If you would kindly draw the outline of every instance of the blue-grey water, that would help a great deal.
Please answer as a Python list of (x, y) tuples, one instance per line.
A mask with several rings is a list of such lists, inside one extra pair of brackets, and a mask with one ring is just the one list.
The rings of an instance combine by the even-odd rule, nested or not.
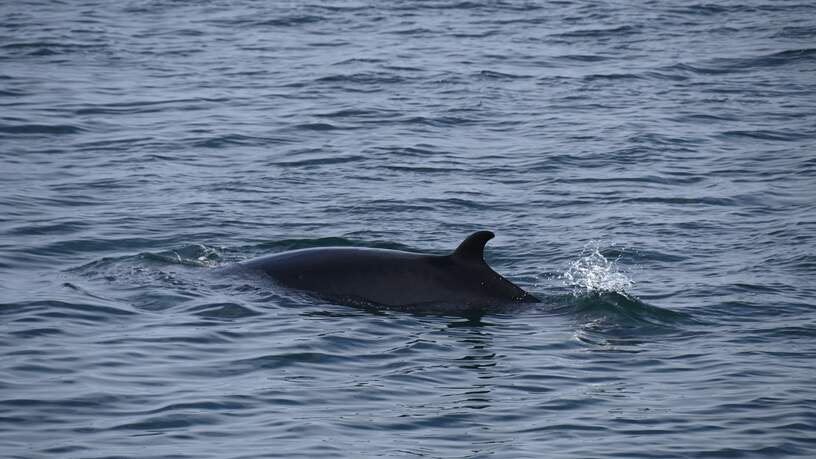
[[(678, 1), (225, 1), (203, 1), (2, 1), (0, 21), (0, 456), (10, 458), (320, 458), (325, 457), (536, 458), (812, 457), (816, 446), (816, 4), (811, 1), (751, 0), (702, 3)], [(536, 306), (473, 318), (364, 310), (255, 282), (218, 278), (216, 266), (300, 247), (356, 245), (445, 254), (473, 230), (494, 230), (486, 258), (495, 269), (544, 300)]]

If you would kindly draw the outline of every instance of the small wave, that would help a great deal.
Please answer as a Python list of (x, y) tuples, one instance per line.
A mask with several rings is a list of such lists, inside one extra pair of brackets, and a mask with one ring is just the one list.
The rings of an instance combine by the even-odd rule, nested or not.
[(583, 295), (566, 299), (566, 301), (577, 315), (584, 318), (602, 319), (607, 325), (623, 326), (630, 325), (649, 325), (659, 327), (667, 327), (680, 322), (685, 322), (691, 318), (686, 314), (674, 311), (649, 304), (629, 295), (615, 292), (608, 292)]
[(677, 72), (682, 73), (689, 73), (701, 75), (717, 75), (731, 72), (734, 69), (711, 66), (707, 67), (699, 64), (694, 65), (683, 63), (679, 63), (677, 64), (661, 68), (660, 70), (667, 71), (673, 73)]
[(507, 80), (524, 79), (531, 77), (528, 75), (520, 75), (500, 72), (496, 71), (488, 70), (482, 70), (477, 73), (477, 77), (485, 79)]
[(148, 417), (137, 421), (118, 425), (111, 428), (113, 430), (133, 430), (143, 432), (152, 432), (152, 433), (170, 430), (187, 429), (195, 427), (211, 425), (217, 423), (217, 417), (213, 415), (198, 413), (191, 414), (185, 413), (174, 413), (165, 415)]
[(290, 15), (268, 18), (260, 18), (253, 16), (247, 16), (243, 15), (239, 17), (221, 18), (205, 21), (208, 24), (218, 27), (227, 27), (231, 29), (268, 28), (278, 28), (297, 27), (302, 25), (319, 23), (325, 21), (326, 17), (317, 15), (301, 14)]
[(716, 14), (732, 12), (738, 12), (742, 11), (747, 7), (735, 5), (719, 5), (712, 3), (705, 3), (703, 4), (693, 4), (682, 7), (678, 7), (668, 8), (667, 11), (674, 14), (704, 15), (706, 16)]
[(796, 49), (786, 50), (765, 55), (754, 58), (749, 58), (747, 61), (760, 65), (769, 65), (767, 66), (781, 65), (802, 60), (811, 60), (816, 58), (816, 48), (804, 48), (802, 49)]
[(306, 43), (306, 46), (311, 47), (326, 48), (326, 47), (330, 48), (337, 47), (344, 47), (350, 45), (351, 43), (347, 41), (341, 40), (330, 40), (328, 41), (320, 41), (310, 42)]
[(255, 372), (261, 370), (277, 370), (290, 367), (317, 366), (322, 366), (331, 368), (343, 363), (346, 358), (339, 354), (334, 353), (314, 352), (283, 352), (281, 353), (271, 354), (243, 359), (233, 361), (220, 370), (223, 374), (230, 375), (238, 375)]
[(625, 203), (649, 203), (675, 205), (704, 206), (721, 207), (732, 207), (736, 205), (736, 201), (732, 198), (718, 197), (712, 197), (703, 196), (699, 197), (672, 197), (668, 198), (660, 197), (647, 197), (629, 198), (619, 201)]
[(228, 134), (202, 139), (197, 139), (192, 142), (192, 146), (203, 148), (226, 148), (234, 145), (247, 146), (264, 146), (271, 145), (292, 143), (293, 139), (282, 137), (267, 137), (249, 136), (237, 134)]
[(632, 176), (608, 177), (601, 178), (597, 177), (563, 178), (558, 180), (558, 183), (584, 183), (588, 184), (611, 183), (627, 183), (638, 184), (642, 183), (649, 184), (674, 185), (687, 185), (702, 182), (704, 178), (697, 176), (683, 176), (682, 174), (670, 175), (656, 175)]
[(722, 135), (728, 137), (743, 137), (752, 139), (774, 141), (794, 141), (808, 138), (810, 135), (806, 133), (800, 133), (766, 130), (735, 130), (722, 132)]
[(290, 27), (321, 22), (325, 20), (325, 17), (314, 15), (292, 15), (294, 16), (276, 18), (257, 21), (252, 24), (253, 26), (266, 27)]
[(170, 109), (189, 110), (201, 109), (209, 104), (217, 104), (230, 101), (230, 99), (222, 97), (203, 97), (175, 98), (169, 97), (164, 99), (130, 100), (125, 100), (102, 104), (86, 103), (76, 109), (74, 113), (80, 115), (113, 114), (134, 114), (159, 112)]
[(217, 266), (220, 262), (220, 252), (214, 248), (199, 244), (192, 244), (179, 249), (160, 252), (146, 252), (140, 255), (146, 260), (159, 261), (168, 264), (174, 264), (192, 266)]
[(682, 335), (691, 332), (687, 326), (700, 323), (687, 314), (670, 310), (649, 304), (627, 294), (615, 292), (595, 292), (578, 295), (569, 295), (555, 300), (563, 305), (559, 309), (564, 313), (574, 317), (575, 323), (574, 337), (580, 342), (610, 350), (636, 352), (639, 347), (661, 337)]
[(369, 158), (359, 155), (349, 155), (347, 156), (329, 156), (286, 161), (279, 161), (272, 163), (277, 166), (284, 167), (309, 167), (316, 166), (333, 165), (354, 162), (360, 162)]
[(405, 122), (403, 123), (424, 125), (441, 128), (464, 125), (468, 125), (475, 124), (477, 120), (458, 117), (446, 116), (434, 117), (416, 116), (402, 120)]
[[(463, 169), (450, 167), (441, 167), (429, 165), (428, 166), (420, 165), (415, 166), (413, 165), (401, 165), (397, 164), (395, 165), (391, 165), (381, 166), (385, 169), (397, 172), (423, 174), (447, 174), (461, 172)], [(433, 207), (427, 206), (416, 206), (411, 209), (418, 210), (422, 209), (427, 210), (433, 210)]]
[(28, 95), (26, 92), (12, 89), (0, 89), (0, 97), (20, 97)]
[(101, 45), (77, 43), (66, 43), (44, 41), (40, 42), (15, 42), (6, 44), (0, 47), (0, 49), (8, 50), (11, 52), (23, 52), (31, 56), (47, 56), (85, 51), (85, 50), (101, 48)]
[(373, 58), (347, 58), (349, 59), (344, 59), (340, 61), (332, 63), (331, 65), (354, 65), (354, 66), (362, 64), (379, 64), (385, 62), (383, 59)]
[(376, 109), (346, 108), (315, 114), (314, 116), (322, 118), (355, 119), (370, 119), (380, 121), (384, 118), (398, 116), (400, 112), (394, 110)]
[(678, 115), (673, 119), (679, 122), (688, 122), (705, 124), (709, 124), (723, 122), (729, 122), (738, 121), (738, 118), (734, 115), (730, 114), (700, 113), (684, 113)]
[(344, 128), (328, 123), (304, 123), (293, 126), (296, 130), (314, 131), (331, 131), (340, 129)]
[(640, 28), (635, 26), (623, 25), (618, 27), (610, 28), (579, 29), (551, 34), (552, 37), (567, 38), (601, 37), (612, 36), (630, 35), (640, 32)]
[(444, 152), (434, 145), (423, 144), (419, 144), (412, 147), (403, 147), (385, 146), (375, 147), (376, 150), (384, 153), (401, 157), (406, 157), (425, 158), (435, 156)]
[(769, 265), (777, 265), (786, 267), (797, 272), (805, 272), (816, 273), (816, 254), (800, 253), (791, 253), (789, 254), (772, 256), (765, 259), (764, 262)]
[(404, 78), (389, 72), (361, 72), (359, 73), (330, 75), (316, 79), (314, 83), (344, 83), (370, 85), (391, 84), (396, 84), (404, 82)]
[(24, 125), (0, 125), (0, 133), (27, 135), (34, 135), (41, 134), (54, 135), (77, 134), (84, 131), (81, 127), (70, 125), (52, 125), (30, 124)]
[(134, 315), (133, 311), (106, 305), (85, 303), (78, 303), (56, 300), (43, 300), (18, 303), (0, 303), (0, 316), (8, 314), (20, 315), (25, 313), (51, 319), (85, 320), (92, 322), (98, 322), (110, 320), (117, 317)]
[(608, 56), (597, 54), (586, 55), (580, 54), (569, 54), (565, 55), (556, 56), (555, 59), (568, 61), (589, 62), (591, 63), (605, 61), (613, 59), (613, 56)]
[(455, 33), (450, 36), (458, 38), (483, 38), (499, 34), (502, 32), (497, 29), (489, 29), (482, 31), (478, 32), (464, 33)]
[(816, 38), (816, 26), (790, 26), (784, 27), (771, 38), (782, 38), (805, 39), (809, 39)]
[(13, 227), (6, 232), (6, 234), (19, 236), (42, 235), (50, 235), (73, 234), (78, 232), (88, 227), (87, 223), (77, 220), (66, 221), (53, 223), (37, 223), (29, 224)]
[(678, 63), (658, 70), (674, 73), (688, 73), (700, 75), (718, 75), (756, 70), (758, 68), (785, 66), (803, 61), (812, 61), (816, 56), (816, 48), (797, 49), (785, 50), (767, 54), (753, 56), (718, 58), (692, 64), (686, 63)]
[(638, 75), (629, 73), (609, 73), (607, 74), (593, 74), (587, 75), (582, 78), (585, 81), (590, 82), (600, 80), (602, 81), (607, 80), (638, 80), (644, 78)]
[(249, 308), (235, 303), (213, 303), (194, 306), (188, 309), (189, 312), (197, 316), (210, 319), (229, 320), (239, 319), (249, 317), (260, 315), (260, 313)]
[(418, 36), (431, 34), (434, 32), (430, 29), (418, 27), (411, 27), (409, 28), (404, 28), (388, 31), (387, 33), (398, 35)]

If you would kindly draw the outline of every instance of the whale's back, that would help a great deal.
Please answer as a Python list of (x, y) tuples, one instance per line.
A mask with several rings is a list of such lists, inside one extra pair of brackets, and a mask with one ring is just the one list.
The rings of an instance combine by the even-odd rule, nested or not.
[(364, 302), (393, 307), (402, 307), (429, 304), (454, 304), (466, 306), (486, 306), (506, 303), (536, 301), (534, 297), (493, 271), (484, 261), (483, 250), (487, 240), (493, 237), (492, 233), (484, 231), (472, 234), (450, 255), (439, 256), (384, 249), (345, 247), (328, 247), (296, 250), (270, 255), (239, 263), (237, 269), (261, 273), (286, 287), (315, 293), (345, 302)]

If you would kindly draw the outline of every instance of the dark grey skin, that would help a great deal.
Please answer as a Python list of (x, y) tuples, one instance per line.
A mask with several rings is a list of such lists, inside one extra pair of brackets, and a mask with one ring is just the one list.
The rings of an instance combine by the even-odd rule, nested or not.
[(468, 236), (452, 254), (439, 256), (384, 249), (337, 247), (315, 248), (290, 251), (249, 260), (238, 264), (239, 269), (264, 274), (283, 286), (308, 292), (344, 302), (361, 303), (396, 308), (435, 312), (434, 307), (439, 307), (439, 312), (450, 311), (453, 304), (458, 312), (507, 304), (533, 302), (538, 300), (491, 269), (484, 260), (483, 253), (485, 245), (495, 235), (488, 231), (480, 231)]

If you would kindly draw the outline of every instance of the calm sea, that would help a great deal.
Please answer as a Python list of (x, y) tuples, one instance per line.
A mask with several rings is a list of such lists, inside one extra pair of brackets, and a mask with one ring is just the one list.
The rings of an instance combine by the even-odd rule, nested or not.
[[(706, 2), (667, 1), (100, 1), (2, 1), (0, 14), (0, 456), (6, 458), (671, 458), (812, 457), (816, 448), (816, 2), (756, 0)], [(368, 246), (443, 254), (451, 250), (471, 231), (494, 230), (486, 258), (496, 270), (544, 300), (530, 308), (472, 318), (360, 310), (246, 280), (219, 278), (213, 268), (260, 255), (313, 246)]]

